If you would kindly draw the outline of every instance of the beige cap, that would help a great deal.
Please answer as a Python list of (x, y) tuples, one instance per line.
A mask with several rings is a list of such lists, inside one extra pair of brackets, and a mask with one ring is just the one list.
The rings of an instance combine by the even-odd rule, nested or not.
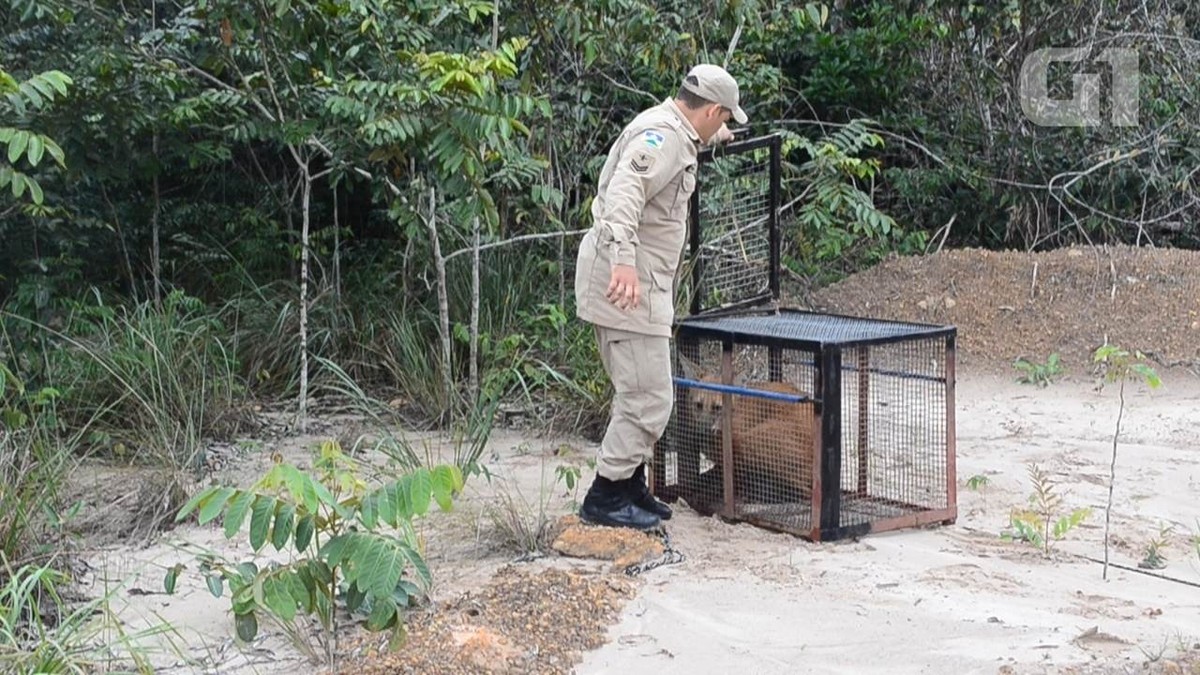
[[(745, 124), (748, 118), (739, 104), (739, 87), (734, 78), (722, 67), (711, 64), (702, 64), (694, 66), (685, 79), (683, 84), (684, 88), (707, 100), (718, 104), (732, 111), (733, 117), (739, 124)], [(695, 78), (697, 84), (690, 83), (688, 78)]]

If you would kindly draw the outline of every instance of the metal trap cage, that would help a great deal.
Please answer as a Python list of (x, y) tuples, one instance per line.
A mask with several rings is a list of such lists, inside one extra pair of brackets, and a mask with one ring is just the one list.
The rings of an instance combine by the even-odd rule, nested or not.
[(690, 316), (680, 313), (674, 336), (675, 406), (667, 430), (656, 445), (651, 470), (651, 491), (668, 502), (681, 498), (698, 511), (822, 541), (860, 536), (873, 532), (954, 521), (956, 516), (954, 396), (955, 328), (818, 313), (780, 307), (779, 194), (781, 144), (778, 135), (738, 142), (701, 154), (683, 282)]
[(777, 134), (704, 149), (698, 156), (698, 182), (691, 199), (688, 247), (681, 272), (679, 315), (730, 311), (753, 306), (779, 296), (779, 195), (781, 171), (781, 139)]
[(955, 329), (782, 309), (712, 317), (691, 317), (681, 322), (676, 339), (676, 404), (667, 431), (656, 446), (651, 482), (654, 493), (669, 501), (682, 498), (695, 510), (802, 536), (816, 541), (841, 539), (892, 529), (956, 520), (954, 405)]

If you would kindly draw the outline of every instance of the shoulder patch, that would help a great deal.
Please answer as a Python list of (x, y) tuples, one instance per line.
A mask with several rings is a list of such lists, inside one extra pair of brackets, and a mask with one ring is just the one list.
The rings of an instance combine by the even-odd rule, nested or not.
[(646, 145), (652, 148), (660, 148), (666, 139), (663, 134), (655, 130), (650, 130), (646, 130), (643, 134), (643, 140)]
[(647, 174), (654, 165), (657, 158), (657, 153), (646, 150), (637, 150), (632, 155), (629, 161), (629, 165), (632, 171), (639, 174)]

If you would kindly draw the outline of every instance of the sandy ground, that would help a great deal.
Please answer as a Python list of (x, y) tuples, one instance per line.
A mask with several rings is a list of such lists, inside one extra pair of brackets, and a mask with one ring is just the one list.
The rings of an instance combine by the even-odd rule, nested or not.
[[(1110, 567), (1108, 581), (1102, 580), (1102, 566), (1081, 556), (1103, 558), (1103, 513), (1117, 391), (1095, 392), (1089, 383), (1061, 383), (1042, 390), (987, 376), (960, 378), (958, 402), (959, 520), (954, 526), (929, 530), (882, 533), (854, 542), (816, 545), (681, 513), (671, 526), (679, 546), (692, 557), (687, 564), (653, 571), (654, 579), (629, 606), (606, 646), (586, 655), (578, 673), (869, 673), (994, 673), (1008, 665), (1012, 672), (1071, 672), (1065, 666), (1103, 666), (1116, 673), (1200, 642), (1200, 561), (1191, 539), (1200, 530), (1200, 449), (1198, 435), (1200, 388), (1190, 374), (1168, 380), (1163, 390), (1129, 394), (1117, 466), (1112, 535), (1121, 544), (1110, 552), (1110, 561), (1136, 568), (1148, 541), (1165, 525), (1174, 525), (1160, 573), (1179, 582)], [(1093, 506), (1095, 515), (1054, 545), (1049, 559), (1027, 546), (999, 540), (1011, 507), (1019, 506), (1030, 489), (1024, 465), (1036, 461), (1058, 479), (1065, 509)], [(974, 475), (987, 475), (990, 484), (974, 492), (964, 485)]]
[[(1167, 525), (1162, 577), (1111, 567), (1103, 581), (1101, 559), (1108, 466), (1117, 405), (1117, 390), (1096, 391), (1091, 380), (1069, 379), (1044, 388), (1017, 384), (1009, 374), (960, 373), (957, 394), (959, 519), (953, 526), (875, 534), (858, 541), (815, 544), (786, 535), (701, 517), (680, 504), (668, 526), (674, 545), (688, 557), (683, 563), (645, 572), (640, 590), (609, 629), (607, 645), (583, 655), (577, 673), (952, 673), (1133, 672), (1151, 659), (1169, 659), (1200, 642), (1200, 559), (1193, 538), (1200, 534), (1200, 383), (1188, 372), (1167, 373), (1162, 390), (1129, 389), (1120, 445), (1112, 520), (1111, 562), (1136, 569), (1150, 541)], [(174, 596), (161, 595), (163, 570), (178, 561), (195, 566), (193, 554), (177, 549), (182, 541), (216, 548), (238, 560), (250, 558), (247, 544), (227, 541), (212, 527), (183, 526), (148, 548), (115, 547), (92, 558), (97, 579), (128, 582), (113, 606), (131, 630), (163, 620), (174, 626), (176, 647), (156, 656), (161, 672), (280, 673), (313, 672), (273, 626), (265, 624), (254, 645), (235, 645), (227, 598), (212, 598), (197, 575), (184, 575)], [(578, 499), (592, 478), (585, 462), (596, 448), (578, 439), (530, 439), (514, 432), (497, 432), (486, 457), (493, 481), (473, 480), (455, 512), (428, 518), (429, 560), (437, 581), (435, 601), (478, 586), (515, 557), (489, 518), (497, 490), (526, 501), (532, 513), (543, 498), (550, 517), (570, 511), (570, 496), (554, 478), (557, 465), (574, 465), (584, 471)], [(1002, 541), (1012, 508), (1023, 506), (1032, 488), (1025, 468), (1036, 461), (1057, 480), (1063, 511), (1092, 506), (1093, 516), (1053, 545), (1049, 558), (1026, 544)], [(227, 475), (255, 476), (275, 448), (270, 442), (227, 469)], [(551, 556), (524, 564), (601, 569), (601, 565)], [(322, 436), (279, 441), (292, 458)], [(987, 484), (974, 490), (966, 485), (973, 476), (987, 476)]]

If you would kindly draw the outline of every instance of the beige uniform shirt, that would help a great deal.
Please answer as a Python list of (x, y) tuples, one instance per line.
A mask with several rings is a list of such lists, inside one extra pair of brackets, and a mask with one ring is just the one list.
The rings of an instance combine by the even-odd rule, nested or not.
[[(652, 335), (670, 336), (674, 318), (674, 292), (675, 278), (687, 237), (689, 201), (695, 188), (699, 136), (671, 98), (641, 113), (627, 125), (610, 150), (600, 176), (597, 194), (591, 205), (593, 226), (580, 243), (575, 276), (576, 312), (579, 319), (610, 328)], [(638, 307), (622, 310), (605, 298), (613, 264), (631, 265), (637, 269), (641, 294)]]

